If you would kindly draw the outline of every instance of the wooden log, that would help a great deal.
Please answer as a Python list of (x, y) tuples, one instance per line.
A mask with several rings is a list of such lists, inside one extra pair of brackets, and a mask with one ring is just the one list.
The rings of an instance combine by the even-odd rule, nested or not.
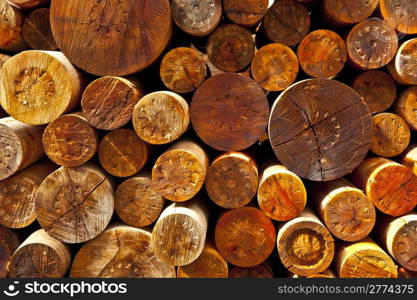
[(404, 119), (408, 124), (411, 130), (417, 131), (417, 114), (416, 116), (417, 108), (417, 87), (411, 86), (404, 90), (400, 95), (394, 105), (394, 109), (396, 113)]
[(78, 105), (82, 89), (82, 80), (81, 75), (70, 62), (61, 52), (53, 51), (46, 51), (29, 50), (20, 53), (14, 56), (5, 63), (0, 71), (0, 103), (5, 111), (14, 118), (22, 122), (33, 125), (39, 125), (46, 124), (54, 120), (63, 114), (72, 110)]
[(1, 54), (0, 52), (0, 69), (1, 69), (5, 62), (11, 58), (11, 56), (5, 54)]
[(231, 264), (241, 267), (253, 267), (265, 261), (273, 251), (276, 237), (276, 233), (275, 228), (272, 222), (263, 212), (256, 208), (252, 207), (242, 207), (225, 212), (217, 222), (215, 230), (215, 240), (216, 246), (220, 254)]
[(244, 153), (238, 152), (228, 152), (220, 155), (214, 160), (208, 170), (205, 187), (208, 195), (213, 202), (219, 206), (228, 209), (237, 208), (245, 206), (255, 197), (258, 187), (258, 168), (255, 162), (251, 157)]
[(10, 277), (15, 278), (59, 278), (64, 276), (70, 266), (71, 260), (71, 254), (68, 246), (50, 236), (42, 229), (40, 229), (31, 234), (19, 247), (13, 254), (10, 265)]
[(363, 21), (371, 16), (379, 4), (379, 0), (360, 0), (356, 1), (346, 0), (324, 0), (322, 5), (324, 14), (331, 23), (337, 26), (349, 26)]
[(10, 2), (23, 9), (32, 9), (50, 1), (48, 0), (7, 0)]
[(179, 278), (228, 278), (228, 266), (227, 261), (223, 258), (212, 244), (207, 242), (201, 254), (195, 261), (190, 264), (183, 266), (178, 267), (177, 276)]
[(1, 252), (0, 261), (0, 278), (4, 278), (8, 277), (11, 258), (14, 252), (19, 246), (19, 240), (16, 234), (12, 231), (0, 225), (0, 254)]
[(255, 53), (255, 42), (250, 32), (245, 28), (235, 24), (226, 24), (217, 28), (210, 36), (207, 43), (206, 50), (210, 62), (217, 68), (225, 72), (237, 72), (243, 70), (249, 66)]
[(160, 215), (164, 207), (165, 199), (157, 193), (152, 185), (151, 174), (144, 173), (128, 179), (122, 182), (117, 188), (115, 194), (115, 212), (124, 223), (136, 227), (145, 227), (150, 225), (156, 221)]
[(273, 5), (268, 10), (264, 18), (263, 24), (265, 33), (268, 39), (276, 43), (280, 43), (289, 46), (295, 46), (307, 35), (310, 29), (310, 17), (306, 8), (301, 4), (292, 0), (283, 0), (279, 1), (275, 1)]
[(398, 276), (397, 267), (393, 261), (375, 242), (368, 238), (360, 242), (349, 244), (344, 244), (339, 247), (335, 256), (335, 267), (339, 277), (342, 278), (395, 278)]
[(268, 9), (269, 1), (267, 0), (230, 0), (223, 0), (223, 5), (225, 14), (229, 20), (239, 25), (247, 27), (252, 27), (258, 24), (262, 19), (266, 13)]
[(322, 29), (324, 30), (317, 30), (310, 33), (303, 39), (297, 49), (297, 54), (301, 67), (306, 74), (312, 77), (333, 78), (343, 69), (347, 60), (347, 48), (343, 39), (336, 33), (332, 31)]
[(345, 241), (358, 241), (367, 237), (374, 227), (376, 218), (376, 214), (374, 206), (371, 200), (361, 190), (354, 187), (351, 183), (344, 179), (339, 179), (334, 181), (319, 183), (315, 183), (312, 187), (310, 195), (310, 199), (314, 204), (317, 211), (321, 219), (329, 231), (336, 237)]
[(381, 13), (384, 19), (394, 28), (398, 31), (402, 33), (409, 34), (417, 34), (417, 8), (413, 0), (380, 0), (380, 7)]
[(31, 126), (18, 121), (10, 117), (0, 119), (0, 180), (3, 180), (11, 176), (17, 172), (31, 165), (44, 156), (44, 152), (41, 141), (42, 137), (43, 128), (39, 126)]
[(267, 126), (269, 111), (269, 106), (265, 94), (255, 81), (245, 76), (231, 73), (223, 73), (207, 79), (197, 90), (194, 95), (191, 105), (191, 121), (194, 129), (200, 138), (208, 145), (220, 151), (239, 151), (247, 148), (255, 143), (264, 132)]
[(417, 85), (417, 38), (414, 38), (407, 41), (402, 44), (399, 48), (394, 60), (387, 66), (389, 71), (395, 80), (399, 83), (405, 85)]
[(287, 221), (299, 216), (306, 206), (307, 194), (304, 184), (300, 178), (295, 174), (282, 165), (275, 164), (268, 167), (262, 172), (257, 196), (259, 206), (264, 213), (269, 217), (277, 221)]
[(18, 52), (28, 48), (24, 41), (22, 33), (22, 27), (24, 18), (22, 12), (16, 7), (12, 5), (7, 1), (2, 0), (4, 1), (0, 1), (0, 49), (7, 51), (14, 52)]
[(381, 113), (373, 116), (373, 133), (371, 141), (371, 150), (379, 156), (388, 157), (393, 157), (402, 153), (409, 146), (411, 135), (410, 129), (406, 121), (401, 117), (392, 113)]
[(71, 114), (64, 115), (49, 123), (44, 132), (42, 138), (43, 147), (47, 155), (52, 161), (61, 166), (70, 167), (74, 167), (82, 165), (92, 158), (96, 154), (99, 144), (98, 135), (96, 131), (87, 121), (81, 113), (73, 113)]
[(351, 172), (363, 160), (369, 149), (372, 130), (372, 120), (368, 108), (359, 95), (351, 88), (337, 81), (329, 79), (309, 79), (297, 83), (282, 93), (274, 103), (269, 123), (269, 135), (272, 147), (280, 162), (297, 175), (314, 181), (327, 181), (339, 178)]
[(80, 167), (70, 168), (62, 167), (49, 175), (42, 183), (39, 187), (35, 199), (35, 210), (39, 224), (46, 230), (49, 235), (65, 243), (80, 243), (90, 240), (102, 232), (108, 224), (112, 216), (114, 205), (113, 186), (105, 172), (91, 164), (86, 164)]
[(274, 43), (263, 47), (257, 51), (251, 65), (251, 72), (255, 81), (267, 91), (282, 91), (291, 85), (297, 77), (299, 69), (298, 59), (295, 53), (288, 47), (282, 44)]
[(181, 266), (188, 265), (196, 261), (201, 254), (204, 247), (207, 233), (208, 219), (208, 211), (204, 203), (201, 199), (195, 199), (185, 203), (173, 203), (164, 210), (155, 225), (152, 232), (151, 246), (154, 250), (156, 256), (161, 260), (170, 265)]
[(384, 20), (377, 18), (371, 18), (361, 22), (353, 27), (349, 33), (346, 42), (349, 61), (354, 67), (365, 70), (376, 69), (384, 67), (395, 57), (398, 47), (398, 38), (394, 29)]
[(133, 130), (129, 129), (118, 129), (111, 132), (103, 138), (99, 146), (98, 155), (100, 163), (105, 170), (113, 176), (122, 177), (129, 177), (139, 172), (145, 166), (150, 154), (150, 149), (149, 145), (139, 138)]
[(209, 34), (217, 27), (221, 20), (222, 14), (222, 5), (221, 0), (173, 0), (171, 4), (173, 17), (175, 23), (181, 30), (192, 36), (201, 37)]
[(352, 182), (361, 189), (365, 191), (368, 197), (380, 211), (386, 214), (394, 216), (400, 216), (408, 213), (413, 210), (417, 203), (417, 178), (411, 169), (405, 166), (384, 158), (377, 157), (364, 160), (352, 174)]
[(160, 68), (160, 76), (165, 86), (174, 92), (181, 93), (189, 93), (194, 91), (205, 80), (206, 74), (206, 67), (204, 57), (197, 51), (191, 48), (183, 47), (179, 47), (170, 51), (163, 57)]
[(11, 177), (0, 182), (0, 224), (9, 228), (21, 228), (26, 227), (33, 223), (36, 219), (35, 208), (35, 195), (40, 185), (45, 178), (56, 169), (56, 166), (48, 161), (44, 161), (27, 168)]
[(50, 50), (48, 51), (56, 50), (58, 47), (53, 37), (49, 19), (50, 15), (50, 10), (47, 8), (40, 8), (31, 12), (24, 20), (22, 29), (24, 39), (26, 43), (30, 48), (38, 50)]
[(229, 274), (229, 278), (273, 278), (273, 273), (271, 268), (268, 264), (264, 263), (263, 263), (253, 267), (238, 267), (234, 266), (230, 269)]
[(308, 276), (325, 271), (330, 265), (334, 256), (334, 241), (330, 233), (317, 217), (313, 214), (311, 210), (306, 209), (300, 216), (288, 222), (284, 223), (278, 231), (277, 242), (278, 253), (281, 261), (286, 268), (291, 272), (301, 276)]
[(135, 104), (146, 94), (141, 84), (137, 81), (120, 77), (105, 76), (97, 79), (91, 82), (86, 88), (83, 93), (81, 101), (81, 105), (83, 113), (88, 122), (95, 127), (102, 130), (115, 130), (125, 125), (131, 120)]
[(122, 76), (138, 72), (148, 67), (157, 59), (169, 43), (172, 33), (172, 22), (171, 9), (169, 0), (154, 1), (150, 0), (125, 1), (115, 0), (103, 1), (97, 0), (85, 2), (85, 0), (70, 0), (66, 1), (52, 1), (51, 8), (51, 25), (53, 34), (59, 47), (74, 64), (89, 73), (101, 76)]
[(414, 143), (413, 143), (409, 145), (409, 146), (402, 154), (399, 158), (399, 162), (404, 165), (408, 167), (413, 171), (416, 176), (417, 174), (417, 145)]
[(190, 120), (189, 106), (185, 99), (179, 95), (171, 92), (163, 91), (159, 91), (148, 94), (139, 100), (134, 109), (132, 122), (136, 132), (143, 140), (149, 143), (158, 145), (162, 144), (166, 144), (178, 139), (182, 135), (185, 133), (189, 126)]
[(177, 202), (183, 202), (191, 199), (198, 193), (204, 184), (209, 164), (207, 155), (203, 149), (195, 141), (188, 140), (178, 142), (172, 146), (157, 159), (152, 171), (152, 184), (158, 194), (169, 200)]
[(151, 234), (148, 230), (136, 228), (124, 225), (115, 225), (107, 229), (94, 239), (83, 245), (76, 255), (73, 262), (70, 273), (70, 277), (75, 278), (175, 278), (175, 268), (158, 259), (150, 246), (151, 238)]
[(396, 84), (394, 80), (390, 75), (383, 71), (377, 70), (371, 70), (363, 73), (356, 78), (353, 83), (353, 89), (361, 96), (367, 105), (371, 113), (377, 113), (386, 111), (387, 109), (391, 107), (397, 97), (397, 88)]

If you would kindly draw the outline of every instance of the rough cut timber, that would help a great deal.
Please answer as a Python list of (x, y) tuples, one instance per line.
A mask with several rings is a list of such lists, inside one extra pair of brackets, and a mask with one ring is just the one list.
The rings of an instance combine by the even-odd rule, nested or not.
[(416, 113), (417, 109), (417, 86), (411, 86), (404, 90), (400, 95), (394, 105), (395, 112), (403, 118), (408, 124), (412, 130), (417, 131), (417, 117)]
[(20, 243), (16, 233), (6, 227), (0, 226), (0, 254), (1, 252), (0, 260), (0, 278), (4, 278), (8, 277), (11, 258), (14, 252), (19, 246)]
[(398, 31), (402, 33), (409, 34), (417, 34), (417, 7), (413, 0), (380, 0), (380, 8), (383, 18), (394, 28)]
[(400, 163), (408, 167), (413, 171), (416, 176), (417, 174), (417, 145), (413, 143), (403, 152), (399, 159)]
[(26, 17), (23, 24), (23, 37), (26, 43), (30, 48), (38, 50), (47, 50), (52, 51), (57, 49), (58, 47), (55, 41), (51, 30), (49, 18), (50, 14), (50, 10), (47, 8), (40, 8), (33, 11), (28, 15)]
[(417, 85), (417, 38), (414, 38), (407, 41), (402, 44), (399, 48), (394, 60), (388, 65), (388, 69), (395, 80), (399, 83), (405, 85)]
[(22, 33), (22, 28), (24, 17), (21, 11), (16, 7), (11, 4), (5, 0), (1, 0), (0, 3), (0, 49), (7, 51), (16, 52), (21, 51), (27, 48), (27, 46), (24, 41)]
[(328, 19), (333, 24), (337, 26), (349, 26), (363, 21), (371, 16), (379, 4), (379, 0), (354, 0), (356, 1), (348, 0), (324, 0), (322, 5), (324, 14)]
[(252, 27), (256, 25), (261, 21), (268, 9), (269, 0), (223, 0), (224, 12), (228, 19), (237, 24), (248, 27)]

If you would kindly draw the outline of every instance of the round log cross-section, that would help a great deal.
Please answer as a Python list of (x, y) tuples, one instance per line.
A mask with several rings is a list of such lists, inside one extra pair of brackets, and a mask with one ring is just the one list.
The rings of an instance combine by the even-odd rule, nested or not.
[(402, 33), (409, 34), (417, 34), (417, 8), (416, 4), (414, 0), (380, 0), (380, 5), (381, 13), (384, 19), (394, 28), (398, 31)]

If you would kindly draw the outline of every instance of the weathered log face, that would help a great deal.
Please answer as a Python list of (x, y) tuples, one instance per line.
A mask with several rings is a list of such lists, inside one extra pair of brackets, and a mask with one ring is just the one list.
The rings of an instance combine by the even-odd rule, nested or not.
[(13, 52), (21, 51), (27, 48), (23, 38), (22, 32), (22, 28), (24, 17), (20, 10), (13, 6), (7, 1), (0, 1), (0, 49)]
[(50, 14), (50, 10), (47, 8), (40, 8), (31, 12), (25, 19), (23, 25), (23, 37), (26, 43), (30, 48), (38, 50), (47, 50), (52, 51), (58, 48), (55, 41), (51, 30), (49, 18)]
[(14, 252), (19, 246), (19, 240), (16, 234), (12, 231), (0, 225), (0, 278), (8, 277), (11, 258)]
[(223, 4), (225, 15), (233, 22), (240, 25), (250, 27), (254, 26), (260, 21), (261, 21), (268, 9), (269, 0), (223, 0)]
[(394, 60), (388, 65), (388, 69), (396, 81), (401, 84), (406, 85), (417, 85), (417, 62), (417, 39), (415, 38), (407, 41), (402, 44), (398, 50)]
[(383, 18), (394, 28), (398, 31), (402, 33), (409, 34), (417, 34), (417, 8), (413, 0), (380, 0), (380, 8)]
[(403, 91), (400, 95), (394, 106), (395, 112), (403, 118), (408, 124), (412, 130), (417, 131), (417, 117), (416, 113), (417, 109), (417, 87), (411, 86)]
[(347, 0), (323, 0), (323, 11), (326, 17), (334, 24), (340, 26), (347, 26), (355, 24), (360, 22), (370, 17), (378, 6), (379, 2), (378, 0), (359, 0), (355, 1)]

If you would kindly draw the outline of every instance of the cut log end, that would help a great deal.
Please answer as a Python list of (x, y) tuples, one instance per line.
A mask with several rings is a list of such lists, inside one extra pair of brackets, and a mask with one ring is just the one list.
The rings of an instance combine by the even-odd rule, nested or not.
[(50, 18), (50, 10), (47, 8), (40, 8), (31, 12), (25, 19), (23, 25), (23, 37), (26, 43), (30, 48), (38, 50), (47, 50), (52, 51), (57, 49), (58, 47), (55, 41), (51, 30), (49, 16)]
[(394, 1), (386, 0), (380, 0), (380, 7), (381, 13), (384, 19), (394, 28), (398, 31), (405, 34), (417, 34), (417, 9), (413, 0), (398, 0)]
[(400, 94), (399, 98), (395, 104), (394, 103), (395, 112), (401, 116), (408, 124), (412, 130), (417, 130), (417, 119), (416, 115), (417, 109), (417, 87), (413, 86), (406, 89)]
[(405, 85), (417, 85), (417, 70), (416, 66), (417, 54), (417, 38), (414, 38), (407, 41), (402, 44), (399, 49), (394, 60), (388, 65), (388, 69), (395, 80), (399, 83)]
[(259, 23), (267, 12), (268, 8), (269, 1), (267, 0), (230, 0), (224, 0), (223, 3), (224, 11), (227, 17), (233, 22), (239, 25), (248, 27), (252, 27)]
[(365, 20), (371, 16), (379, 4), (379, 0), (360, 0), (356, 1), (344, 0), (324, 0), (323, 3), (323, 11), (326, 17), (334, 24), (338, 26), (347, 26), (355, 24)]

